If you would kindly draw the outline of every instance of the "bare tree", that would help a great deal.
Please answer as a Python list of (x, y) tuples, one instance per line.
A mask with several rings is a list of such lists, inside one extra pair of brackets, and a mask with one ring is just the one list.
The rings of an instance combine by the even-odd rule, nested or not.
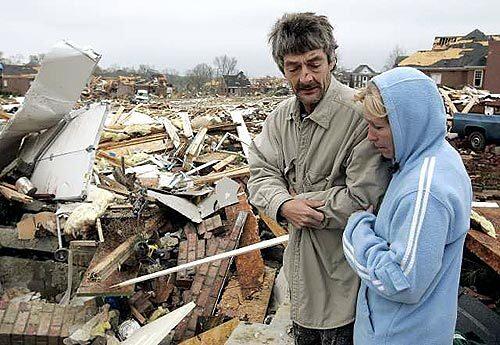
[(205, 63), (202, 63), (197, 65), (191, 70), (187, 72), (188, 81), (190, 88), (194, 91), (202, 91), (206, 83), (212, 80), (214, 72), (212, 67)]
[(235, 57), (230, 57), (226, 55), (216, 57), (215, 58), (213, 63), (215, 67), (216, 76), (218, 77), (222, 77), (224, 75), (235, 74), (236, 72), (237, 60)]
[(32, 54), (34, 55), (29, 55), (29, 60), (28, 65), (33, 66), (40, 65), (42, 61), (45, 56), (45, 54)]
[(399, 58), (406, 55), (406, 50), (397, 44), (391, 51), (389, 55), (383, 68), (384, 71), (386, 71), (396, 67), (396, 63), (398, 62), (398, 58)]

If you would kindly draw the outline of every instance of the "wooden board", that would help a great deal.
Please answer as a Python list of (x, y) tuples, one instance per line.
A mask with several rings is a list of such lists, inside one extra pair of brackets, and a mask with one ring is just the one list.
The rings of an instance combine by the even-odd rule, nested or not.
[(493, 223), (498, 237), (495, 239), (483, 232), (474, 229), (470, 229), (467, 235), (466, 242), (466, 248), (499, 274), (500, 274), (500, 208), (474, 208), (475, 211), (485, 217)]
[(129, 270), (117, 271), (113, 272), (106, 280), (100, 282), (90, 281), (88, 272), (90, 272), (105, 258), (114, 250), (114, 246), (108, 244), (107, 246), (101, 245), (97, 250), (88, 268), (76, 293), (77, 296), (131, 296), (134, 292), (135, 285), (133, 285), (117, 288), (109, 288), (113, 285), (122, 281), (134, 278), (137, 276), (139, 270), (139, 266), (133, 267)]
[(262, 289), (256, 293), (252, 295), (250, 299), (244, 299), (242, 295), (239, 283), (236, 277), (231, 278), (218, 305), (220, 312), (230, 317), (238, 317), (250, 322), (263, 323), (265, 318), (274, 283), (276, 271), (273, 268), (265, 267)]

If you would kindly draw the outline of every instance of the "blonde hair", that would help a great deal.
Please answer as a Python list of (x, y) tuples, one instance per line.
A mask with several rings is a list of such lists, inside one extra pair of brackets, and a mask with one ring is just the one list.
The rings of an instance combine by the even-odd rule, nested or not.
[(359, 90), (354, 96), (355, 100), (361, 102), (366, 112), (371, 115), (377, 117), (386, 117), (387, 113), (386, 109), (383, 103), (383, 100), (378, 89), (374, 83), (370, 82), (367, 86)]

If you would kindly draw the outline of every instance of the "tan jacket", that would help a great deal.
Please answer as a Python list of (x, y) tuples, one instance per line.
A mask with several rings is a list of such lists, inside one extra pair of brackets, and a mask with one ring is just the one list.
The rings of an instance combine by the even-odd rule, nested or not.
[(255, 139), (250, 150), (250, 177), (248, 184), (251, 203), (275, 219), (279, 208), (285, 201), (292, 199), (293, 190), (297, 198), (325, 200), (327, 204), (319, 209), (325, 216), (322, 229), (297, 229), (289, 224), (290, 240), (285, 252), (284, 267), (291, 294), (291, 319), (303, 327), (320, 329), (336, 328), (354, 321), (355, 305), (359, 282), (357, 277), (346, 262), (342, 248), (342, 233), (348, 218), (355, 211), (368, 208), (370, 204), (378, 207), (389, 180), (388, 166), (367, 139), (367, 126), (362, 117), (361, 106), (353, 103), (354, 91), (333, 78), (324, 97), (311, 114), (301, 121), (296, 96), (286, 100), (267, 118), (262, 131)]

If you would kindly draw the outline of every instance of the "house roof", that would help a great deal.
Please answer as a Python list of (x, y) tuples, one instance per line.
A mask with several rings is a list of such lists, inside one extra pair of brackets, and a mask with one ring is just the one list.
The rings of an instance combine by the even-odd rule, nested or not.
[(224, 80), (225, 83), (228, 88), (243, 87), (247, 87), (251, 85), (251, 84), (247, 77), (245, 76), (243, 72), (239, 72), (238, 74), (234, 75), (225, 75), (223, 76)]
[(435, 37), (432, 50), (419, 51), (411, 55), (399, 62), (398, 66), (405, 66), (435, 68), (460, 68), (472, 66), (485, 66), (488, 52), (488, 40), (499, 40), (498, 35), (486, 35), (477, 29), (464, 36), (449, 36)]
[(3, 72), (1, 72), (5, 75), (23, 75), (36, 74), (38, 73), (36, 69), (33, 66), (21, 65), (3, 64)]
[(369, 74), (377, 74), (372, 68), (365, 64), (361, 64), (353, 70), (352, 74), (358, 74), (362, 72), (365, 68), (369, 70)]

